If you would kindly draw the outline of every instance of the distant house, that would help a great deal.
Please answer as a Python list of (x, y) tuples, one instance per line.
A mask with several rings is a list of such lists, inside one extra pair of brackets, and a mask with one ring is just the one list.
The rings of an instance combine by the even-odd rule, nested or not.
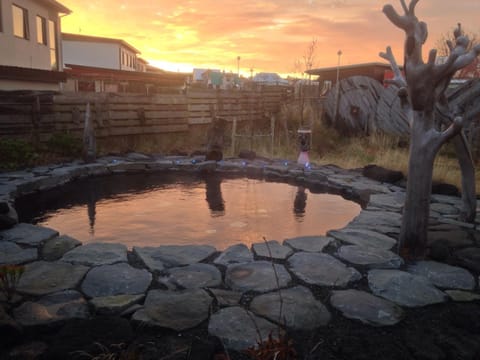
[(92, 67), (116, 70), (133, 71), (137, 71), (137, 64), (140, 51), (135, 48), (123, 40), (110, 38), (74, 34), (62, 33), (62, 44), (64, 55), (64, 64), (69, 64)]
[(330, 82), (330, 84), (335, 84), (337, 79), (337, 74), (340, 81), (341, 80), (354, 76), (365, 76), (370, 77), (382, 83), (383, 83), (385, 79), (393, 77), (393, 75), (390, 64), (377, 62), (370, 63), (367, 63), (330, 67), (307, 70), (306, 74), (319, 76), (318, 81), (322, 83)]
[(139, 57), (137, 57), (137, 63), (136, 70), (139, 72), (147, 72), (149, 67), (148, 61), (145, 60)]
[(208, 88), (225, 89), (231, 89), (240, 85), (240, 80), (237, 74), (230, 73), (226, 73), (216, 69), (203, 69), (195, 68), (192, 75), (193, 81), (193, 86), (199, 86)]
[(84, 92), (125, 92), (151, 94), (159, 92), (163, 88), (180, 88), (185, 84), (186, 74), (169, 73), (159, 69), (155, 69), (145, 60), (139, 57), (140, 51), (123, 40), (111, 38), (64, 33), (62, 37), (65, 70), (68, 76), (67, 83), (65, 87), (65, 91)]
[(63, 72), (63, 64), (61, 44), (61, 15), (71, 14), (70, 10), (55, 0), (0, 0), (0, 90), (43, 90), (60, 91), (66, 78)]
[(288, 80), (284, 79), (283, 79), (276, 73), (261, 72), (256, 74), (253, 78), (253, 82), (264, 85), (289, 85), (289, 84)]
[(65, 70), (67, 77), (67, 83), (65, 86), (65, 91), (78, 92), (105, 92), (114, 93), (123, 92), (145, 94), (153, 94), (162, 92), (181, 91), (189, 74), (168, 72), (161, 70), (153, 72), (116, 70), (69, 64), (65, 64)]

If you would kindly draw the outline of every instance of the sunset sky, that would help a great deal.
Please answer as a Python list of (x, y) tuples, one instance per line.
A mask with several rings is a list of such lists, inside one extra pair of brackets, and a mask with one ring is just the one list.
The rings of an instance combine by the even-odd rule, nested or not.
[[(96, 1), (60, 0), (74, 12), (62, 19), (62, 31), (122, 39), (141, 51), (141, 56), (152, 64), (166, 70), (191, 72), (193, 68), (210, 68), (236, 72), (238, 55), (241, 74), (247, 75), (263, 71), (285, 74), (299, 73), (304, 70), (303, 58), (312, 39), (317, 39), (317, 49), (313, 67), (337, 66), (337, 50), (342, 49), (341, 65), (369, 62), (384, 61), (377, 55), (388, 45), (392, 46), (399, 62), (401, 63), (404, 33), (390, 23), (381, 10), (384, 4), (390, 3), (401, 12), (400, 0), (190, 0), (100, 0)], [(452, 30), (458, 21), (462, 23), (467, 32), (480, 34), (480, 1), (476, 0), (421, 0), (417, 6), (417, 16), (429, 25), (429, 38), (426, 48), (435, 47), (441, 37)], [(302, 63), (302, 69), (295, 68), (296, 60)]]

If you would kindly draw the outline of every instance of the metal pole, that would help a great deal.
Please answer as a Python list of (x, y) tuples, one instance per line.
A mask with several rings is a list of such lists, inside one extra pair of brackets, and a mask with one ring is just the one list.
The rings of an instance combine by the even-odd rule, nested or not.
[(337, 52), (338, 58), (337, 68), (336, 81), (336, 89), (335, 102), (334, 121), (334, 125), (338, 122), (339, 102), (340, 90), (339, 81), (340, 65), (340, 61), (342, 53), (341, 49)]

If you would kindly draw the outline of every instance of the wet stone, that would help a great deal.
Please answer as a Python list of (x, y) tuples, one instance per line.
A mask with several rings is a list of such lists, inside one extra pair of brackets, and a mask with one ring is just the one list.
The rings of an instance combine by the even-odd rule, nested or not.
[(467, 231), (461, 230), (452, 230), (448, 231), (428, 231), (428, 244), (432, 244), (438, 241), (444, 241), (448, 246), (453, 248), (471, 246), (473, 242), (469, 235)]
[(14, 318), (23, 326), (32, 326), (50, 324), (65, 320), (76, 319), (84, 319), (89, 316), (89, 312), (87, 304), (84, 298), (78, 291), (72, 290), (65, 291), (46, 295), (36, 302), (27, 301), (14, 310)]
[(143, 294), (148, 288), (152, 279), (152, 274), (144, 269), (136, 269), (126, 263), (118, 263), (118, 264), (98, 266), (91, 269), (87, 274), (82, 284), (81, 289), (83, 293), (89, 297), (101, 297), (105, 296)]
[(60, 235), (62, 236), (55, 237), (46, 241), (44, 245), (41, 249), (41, 255), (44, 260), (51, 261), (58, 260), (67, 252), (82, 244), (79, 240), (77, 240), (67, 235)]
[[(250, 310), (256, 314), (265, 317), (271, 321), (284, 325), (290, 328), (302, 330), (312, 330), (321, 326), (325, 326), (329, 321), (331, 317), (329, 311), (320, 301), (316, 300), (312, 293), (306, 288), (302, 286), (297, 286), (292, 288), (281, 290), (281, 295), (278, 291), (260, 295), (254, 298), (250, 305)], [(283, 310), (280, 316), (280, 308)]]
[(379, 207), (379, 208), (388, 210), (393, 211), (401, 211), (403, 208), (405, 200), (405, 196), (404, 192), (397, 192), (399, 193), (378, 194), (374, 194), (370, 196), (369, 206)]
[(254, 261), (252, 252), (248, 248), (245, 244), (237, 244), (229, 247), (220, 254), (214, 261), (215, 264), (223, 265), (227, 266), (231, 264), (238, 263), (243, 263), (250, 262)]
[(439, 213), (443, 215), (458, 215), (460, 210), (456, 207), (452, 205), (443, 203), (431, 203), (430, 206), (430, 210)]
[(445, 302), (448, 298), (446, 294), (437, 289), (429, 280), (421, 276), (413, 275), (409, 273), (397, 270), (371, 270), (368, 274), (368, 281), (370, 289), (374, 294), (382, 297), (394, 302), (399, 305), (409, 307), (418, 307)]
[(188, 265), (200, 262), (213, 255), (217, 251), (214, 247), (206, 245), (164, 245), (166, 246), (152, 247), (134, 247), (133, 251), (144, 263), (151, 271), (161, 271), (165, 268)]
[(336, 239), (346, 243), (367, 247), (372, 247), (384, 249), (388, 250), (392, 248), (396, 244), (396, 240), (386, 235), (374, 231), (362, 229), (352, 228), (345, 228), (341, 230), (332, 230), (328, 232), (328, 235), (333, 237)]
[(391, 251), (379, 248), (364, 247), (356, 245), (341, 246), (336, 255), (342, 259), (352, 264), (366, 266), (370, 268), (398, 268), (404, 263), (401, 257)]
[(79, 247), (77, 247), (67, 252), (61, 259), (61, 261), (77, 264), (92, 266), (108, 265), (120, 262), (127, 262), (127, 247), (121, 244), (107, 243), (90, 243)]
[(24, 249), (12, 242), (0, 241), (0, 265), (7, 264), (12, 265), (16, 265), (37, 260), (38, 255), (36, 248), (28, 248)]
[(275, 264), (272, 267), (272, 263), (267, 261), (255, 261), (257, 262), (236, 264), (228, 266), (225, 277), (225, 284), (233, 290), (245, 292), (250, 291), (266, 292), (269, 291), (287, 286), (290, 282), (291, 278), (283, 265)]
[(269, 241), (260, 243), (256, 243), (252, 245), (253, 250), (257, 256), (269, 258), (273, 259), (277, 259), (284, 260), (294, 252), (290, 247), (279, 244), (279, 242), (275, 240), (271, 240)]
[(39, 341), (30, 342), (14, 347), (9, 353), (9, 357), (12, 359), (40, 359), (44, 355), (48, 348), (48, 346), (46, 343)]
[(215, 266), (207, 264), (194, 264), (183, 267), (172, 268), (167, 271), (170, 273), (169, 281), (180, 288), (190, 289), (219, 286), (222, 282), (222, 276), (219, 270)]
[(217, 301), (218, 305), (223, 307), (228, 306), (233, 306), (238, 305), (241, 299), (243, 293), (234, 291), (219, 289), (209, 289)]
[(148, 292), (145, 302), (144, 307), (140, 314), (148, 323), (178, 331), (182, 331), (197, 326), (208, 318), (211, 305), (213, 299), (208, 295), (206, 291), (199, 289), (190, 289), (192, 290), (174, 291), (152, 290)]
[[(240, 307), (227, 307), (211, 315), (208, 327), (209, 334), (220, 338), (225, 346), (229, 349), (233, 349), (239, 351), (245, 350), (250, 347), (256, 346), (258, 341), (267, 339), (271, 333), (274, 338), (278, 338), (278, 325), (270, 322)], [(259, 339), (259, 333), (261, 338)]]
[(459, 265), (463, 266), (471, 270), (476, 272), (480, 272), (480, 248), (475, 248), (472, 247), (459, 250), (454, 253), (455, 256), (458, 260)]
[(351, 267), (347, 267), (344, 263), (327, 254), (319, 253), (311, 253), (301, 252), (293, 255), (288, 259), (288, 264), (291, 271), (298, 277), (309, 284), (324, 286), (335, 286), (342, 287), (347, 285), (348, 283), (356, 281), (360, 279), (361, 275), (358, 271)]
[(471, 290), (475, 288), (475, 280), (472, 274), (471, 274), (466, 270), (462, 268), (453, 266), (446, 264), (433, 261), (420, 261), (408, 267), (407, 271), (413, 274), (422, 276), (427, 278), (436, 286), (441, 288)]
[(480, 294), (475, 293), (467, 291), (457, 290), (446, 290), (445, 292), (453, 301), (462, 302), (467, 302), (476, 301), (480, 300)]
[(10, 229), (6, 230), (0, 232), (0, 240), (10, 241), (18, 244), (32, 246), (36, 246), (56, 236), (58, 236), (58, 232), (52, 229), (45, 227), (38, 226), (25, 223), (21, 223)]
[(385, 226), (400, 227), (401, 223), (401, 214), (397, 212), (381, 211), (370, 211), (362, 210), (359, 216), (356, 217), (352, 222), (352, 224), (361, 225), (365, 225), (369, 228), (374, 229), (378, 226)]
[(18, 215), (14, 207), (7, 201), (2, 201), (1, 196), (0, 197), (0, 231), (3, 230), (9, 229), (11, 228), (18, 223)]
[(404, 314), (402, 308), (391, 302), (366, 292), (352, 289), (347, 290), (333, 291), (330, 300), (331, 305), (341, 312), (347, 318), (358, 320), (366, 324), (377, 326), (384, 326), (395, 325), (402, 319)]
[(323, 236), (305, 236), (299, 237), (284, 240), (284, 245), (287, 245), (294, 249), (299, 251), (312, 252), (322, 252), (324, 248), (330, 244), (330, 243), (335, 240), (331, 237)]
[(68, 263), (58, 262), (51, 263), (53, 262), (38, 261), (26, 265), (24, 274), (21, 277), (17, 288), (19, 292), (34, 295), (45, 295), (51, 293), (74, 288), (78, 285), (88, 270), (88, 267), (80, 265), (73, 265)]
[(119, 295), (99, 297), (94, 298), (90, 300), (90, 304), (92, 304), (95, 312), (97, 314), (107, 315), (120, 314), (132, 306), (140, 302), (144, 299), (145, 295), (143, 294), (134, 295), (122, 294), (124, 295)]

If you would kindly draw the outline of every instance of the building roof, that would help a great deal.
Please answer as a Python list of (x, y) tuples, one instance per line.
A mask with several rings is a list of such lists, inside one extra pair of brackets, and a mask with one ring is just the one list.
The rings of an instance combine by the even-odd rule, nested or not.
[(9, 66), (0, 65), (0, 79), (20, 81), (29, 81), (49, 83), (54, 83), (65, 82), (67, 77), (65, 73), (63, 72), (47, 70), (28, 68)]
[(58, 2), (54, 0), (36, 0), (39, 2), (48, 6), (50, 6), (52, 7), (59, 12), (65, 14), (70, 14), (72, 11), (63, 5)]
[(121, 39), (110, 38), (94, 36), (90, 35), (85, 35), (66, 33), (62, 33), (62, 39), (64, 40), (71, 41), (99, 43), (103, 43), (118, 44), (129, 49), (137, 54), (140, 54), (140, 51), (128, 43)]
[(159, 73), (116, 70), (71, 64), (65, 64), (64, 72), (68, 74), (68, 77), (101, 80), (124, 81), (135, 81), (149, 83), (159, 83), (165, 86), (183, 86), (183, 85), (188, 74), (181, 73), (165, 72)]
[(387, 63), (375, 62), (366, 63), (358, 64), (329, 67), (307, 70), (306, 73), (312, 75), (318, 75), (321, 81), (330, 80), (328, 81), (336, 82), (337, 72), (338, 70), (339, 79), (341, 80), (353, 76), (360, 75), (372, 77), (380, 82), (383, 82), (385, 71), (391, 71), (391, 66)]

